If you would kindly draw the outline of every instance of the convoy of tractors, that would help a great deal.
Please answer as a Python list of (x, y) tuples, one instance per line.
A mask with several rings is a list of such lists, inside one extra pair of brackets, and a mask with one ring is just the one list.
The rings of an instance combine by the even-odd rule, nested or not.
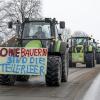
[[(91, 68), (95, 67), (95, 63), (100, 64), (100, 48), (99, 43), (96, 42), (95, 39), (94, 39), (87, 34), (83, 32), (80, 31), (74, 32), (74, 34), (69, 37), (66, 36), (68, 35), (64, 35), (65, 39), (62, 39), (63, 33), (64, 32), (59, 32), (59, 28), (60, 30), (64, 30), (65, 28), (65, 22), (63, 21), (58, 22), (54, 17), (54, 19), (48, 18), (37, 20), (30, 20), (26, 18), (24, 22), (21, 26), (16, 25), (17, 29), (16, 35), (7, 41), (7, 43), (2, 44), (0, 50), (0, 51), (7, 50), (3, 48), (5, 48), (9, 47), (10, 52), (9, 57), (7, 56), (9, 59), (7, 63), (5, 66), (1, 61), (0, 65), (0, 82), (4, 85), (14, 85), (16, 81), (21, 81), (21, 82), (30, 80), (29, 79), (31, 75), (32, 76), (36, 75), (41, 76), (41, 74), (37, 74), (38, 70), (42, 73), (44, 66), (46, 67), (45, 69), (46, 73), (41, 77), (45, 76), (45, 81), (47, 86), (60, 86), (61, 82), (67, 82), (68, 78), (68, 71), (69, 67), (76, 67), (77, 63), (79, 63), (86, 64), (86, 68)], [(24, 54), (29, 55), (25, 58), (23, 58), (23, 56), (19, 56), (15, 53), (17, 53), (20, 55), (19, 48), (23, 48), (27, 49)], [(7, 26), (11, 29), (13, 26), (13, 22), (9, 22)], [(16, 64), (15, 62), (19, 63), (20, 63), (25, 65), (20, 66), (22, 67), (21, 69), (18, 65), (16, 68)], [(27, 67), (25, 66), (26, 58), (30, 59), (30, 62), (27, 63)], [(8, 66), (8, 64), (9, 62), (14, 62), (14, 66)], [(45, 54), (45, 58), (41, 57), (46, 53), (46, 51), (43, 51), (44, 49), (47, 50), (47, 56)], [(34, 53), (33, 52), (31, 52), (32, 49), (35, 53), (33, 54), (36, 56), (30, 56)], [(5, 52), (2, 56), (1, 60), (2, 60), (5, 55)], [(11, 49), (13, 47), (14, 49), (15, 47), (17, 51)], [(14, 61), (11, 59), (13, 56)], [(22, 58), (22, 63), (20, 61)], [(17, 60), (15, 61), (15, 57)], [(32, 65), (33, 63), (34, 65), (33, 67)], [(28, 66), (29, 63), (30, 66)], [(60, 28), (57, 27), (59, 26)], [(34, 50), (35, 47), (35, 52)], [(45, 62), (47, 63), (42, 63)], [(27, 70), (27, 74), (26, 72)]]

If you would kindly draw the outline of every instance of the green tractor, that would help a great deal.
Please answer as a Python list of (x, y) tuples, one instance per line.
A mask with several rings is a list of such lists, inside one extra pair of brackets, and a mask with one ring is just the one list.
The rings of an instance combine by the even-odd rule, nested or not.
[(100, 64), (100, 43), (96, 42), (94, 38), (92, 42), (91, 40), (91, 45), (93, 46), (95, 53), (95, 63)]
[(100, 43), (97, 43), (96, 52), (96, 63), (99, 64), (100, 64)]
[(91, 68), (95, 66), (95, 50), (93, 44), (94, 39), (92, 39), (92, 38), (88, 36), (89, 35), (83, 32), (78, 31), (80, 32), (75, 32), (69, 40), (68, 38), (69, 46), (70, 44), (69, 51), (69, 67), (76, 67), (76, 64), (79, 63), (86, 64), (86, 68)]
[[(64, 29), (65, 27), (65, 22), (63, 21), (62, 20), (59, 24), (54, 17), (54, 19), (48, 18), (44, 18), (46, 19), (33, 20), (25, 19), (25, 22), (21, 25), (21, 29), (19, 25), (15, 25), (19, 27), (17, 27), (17, 31), (18, 31), (15, 37), (15, 42), (10, 43), (12, 44), (7, 44), (11, 47), (20, 47), (20, 48), (24, 47), (31, 48), (35, 48), (39, 49), (40, 48), (44, 48), (48, 49), (47, 64), (47, 68), (45, 76), (46, 85), (49, 86), (60, 86), (61, 82), (67, 82), (68, 76), (68, 50), (66, 42), (62, 42), (61, 38), (61, 34), (58, 34), (58, 25), (60, 25), (60, 29)], [(10, 85), (14, 85), (16, 81), (28, 81), (31, 75), (29, 74), (30, 75), (23, 74), (25, 75), (11, 74), (7, 73), (9, 74), (1, 74), (0, 76), (0, 80), (2, 84)], [(11, 28), (12, 28), (13, 23), (11, 22), (9, 22), (8, 27)], [(38, 62), (37, 65), (38, 67)]]

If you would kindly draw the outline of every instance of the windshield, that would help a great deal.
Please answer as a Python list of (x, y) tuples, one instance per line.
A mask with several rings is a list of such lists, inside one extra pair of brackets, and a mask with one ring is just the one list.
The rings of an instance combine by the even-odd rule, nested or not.
[(49, 23), (41, 22), (29, 22), (31, 23), (27, 23), (24, 25), (23, 38), (35, 38), (33, 37), (38, 38), (42, 38), (40, 39), (44, 38), (42, 39), (49, 38), (51, 37), (50, 24)]
[(73, 38), (72, 40), (72, 44), (75, 45), (82, 45), (87, 43), (86, 40), (87, 42), (87, 38)]

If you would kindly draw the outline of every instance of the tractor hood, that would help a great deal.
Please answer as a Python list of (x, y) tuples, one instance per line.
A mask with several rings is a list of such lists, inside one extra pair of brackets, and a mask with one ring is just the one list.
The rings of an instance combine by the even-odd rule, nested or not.
[(40, 40), (32, 40), (28, 42), (25, 46), (25, 47), (29, 47), (30, 49), (30, 47), (37, 48), (42, 48), (42, 44)]

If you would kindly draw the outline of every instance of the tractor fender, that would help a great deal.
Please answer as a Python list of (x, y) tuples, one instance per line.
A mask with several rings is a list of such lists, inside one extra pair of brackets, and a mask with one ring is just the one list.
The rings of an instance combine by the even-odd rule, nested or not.
[(65, 42), (61, 42), (60, 49), (60, 54), (65, 54), (67, 47), (67, 43)]
[(66, 42), (56, 41), (55, 44), (54, 48), (54, 52), (56, 52), (60, 54), (65, 54), (66, 50), (67, 46), (66, 48), (67, 44)]
[(54, 53), (55, 52), (59, 53), (60, 51), (61, 41), (57, 40), (59, 41), (55, 41), (54, 49)]

